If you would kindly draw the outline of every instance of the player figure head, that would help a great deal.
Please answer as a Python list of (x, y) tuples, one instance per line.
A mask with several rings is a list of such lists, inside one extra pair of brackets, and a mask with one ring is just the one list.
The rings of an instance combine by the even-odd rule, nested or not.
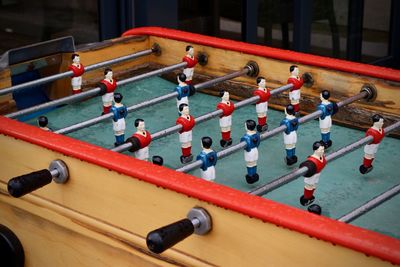
[(250, 120), (246, 120), (245, 125), (246, 132), (247, 131), (254, 131), (256, 127), (256, 122), (254, 120), (248, 119)]
[(384, 119), (381, 115), (377, 114), (376, 114), (372, 116), (373, 126), (374, 127), (378, 129), (381, 129), (383, 127)]
[(48, 123), (48, 118), (45, 116), (40, 116), (37, 121), (38, 125), (41, 127), (47, 127)]
[(189, 115), (189, 106), (187, 104), (183, 103), (179, 105), (179, 112), (183, 115)]
[(287, 105), (285, 109), (285, 113), (286, 115), (290, 115), (295, 116), (295, 112), (296, 113), (294, 109), (294, 106), (290, 104), (288, 105)]
[(185, 82), (187, 78), (185, 74), (184, 73), (180, 73), (178, 74), (177, 75), (177, 79), (178, 83), (183, 83)]
[(80, 56), (78, 54), (74, 53), (71, 55), (71, 59), (73, 63), (78, 64), (80, 63)]
[(260, 76), (261, 77), (258, 77), (256, 81), (258, 86), (262, 88), (265, 88), (266, 86), (266, 82), (265, 78)]
[(187, 54), (191, 56), (192, 58), (194, 54), (194, 50), (193, 46), (189, 45), (187, 47), (186, 45), (186, 50)]
[(205, 136), (207, 137), (202, 137), (201, 141), (202, 145), (202, 148), (205, 149), (210, 149), (212, 144), (212, 140), (211, 137)]
[(114, 102), (117, 103), (121, 103), (121, 102), (123, 98), (122, 94), (118, 93), (114, 93)]
[(145, 131), (145, 123), (143, 119), (138, 118), (138, 119), (135, 120), (134, 125), (137, 129), (139, 131), (143, 131), (141, 132)]
[(320, 158), (322, 158), (322, 157), (324, 154), (325, 147), (324, 146), (321, 142), (318, 141), (313, 143), (313, 147), (314, 155)]
[(227, 91), (221, 90), (219, 93), (220, 96), (223, 102), (224, 100), (225, 102), (229, 101), (230, 97), (229, 92)]
[(330, 92), (328, 90), (324, 90), (320, 93), (320, 97), (321, 101), (326, 100), (328, 100), (330, 97)]
[(292, 65), (291, 67), (290, 65), (289, 71), (290, 69), (290, 73), (292, 76), (296, 76), (296, 78), (299, 74), (299, 69), (297, 65)]
[(104, 71), (105, 78), (111, 80), (113, 77), (113, 72), (111, 68), (106, 68)]

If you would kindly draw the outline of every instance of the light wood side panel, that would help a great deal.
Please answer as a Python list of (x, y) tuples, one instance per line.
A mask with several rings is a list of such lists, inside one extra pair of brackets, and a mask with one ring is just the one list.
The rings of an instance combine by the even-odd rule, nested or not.
[[(264, 266), (267, 262), (272, 266), (289, 266), (295, 264), (299, 266), (384, 266), (390, 266), (389, 263), (346, 248), (313, 238), (245, 215), (218, 207), (214, 205), (170, 190), (164, 189), (140, 180), (48, 150), (35, 145), (1, 135), (0, 140), (2, 144), (0, 160), (0, 167), (3, 171), (0, 178), (5, 184), (9, 178), (43, 168), (47, 168), (50, 161), (57, 158), (65, 161), (69, 168), (71, 177), (66, 185), (51, 184), (31, 194), (46, 202), (60, 205), (62, 209), (68, 209), (93, 218), (105, 224), (134, 234), (140, 237), (145, 237), (147, 233), (159, 227), (184, 218), (189, 209), (195, 206), (200, 206), (206, 209), (211, 214), (213, 221), (213, 231), (206, 236), (192, 236), (161, 255), (173, 262), (182, 262), (188, 265), (187, 256), (204, 264), (214, 264), (220, 266)], [(133, 244), (138, 247), (144, 247), (144, 238), (140, 241), (132, 240)], [(0, 216), (0, 223), (4, 220)], [(319, 255), (310, 257), (306, 255)]]

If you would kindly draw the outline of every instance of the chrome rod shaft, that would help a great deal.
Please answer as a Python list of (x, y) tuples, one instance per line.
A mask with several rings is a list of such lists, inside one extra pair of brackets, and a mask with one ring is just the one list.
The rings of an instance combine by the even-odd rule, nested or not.
[[(64, 78), (71, 77), (74, 73), (71, 71), (67, 71), (62, 73), (61, 73), (34, 80), (29, 82), (2, 89), (0, 89), (0, 95), (4, 95), (10, 93), (27, 88), (44, 84), (50, 83), (50, 82)], [(134, 59), (143, 56), (151, 54), (153, 51), (151, 48), (146, 50), (140, 51), (136, 53), (124, 56), (109, 60), (94, 64), (85, 67), (85, 72), (87, 72), (103, 67), (111, 65), (125, 61)]]

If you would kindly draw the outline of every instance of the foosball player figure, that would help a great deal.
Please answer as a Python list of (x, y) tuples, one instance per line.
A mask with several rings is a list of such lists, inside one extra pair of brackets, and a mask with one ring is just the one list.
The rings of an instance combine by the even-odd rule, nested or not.
[(163, 166), (163, 162), (164, 162), (162, 157), (160, 156), (155, 155), (155, 156), (152, 157), (152, 163), (156, 165)]
[(247, 175), (245, 176), (247, 183), (252, 184), (259, 180), (259, 176), (257, 173), (258, 148), (260, 141), (260, 136), (256, 129), (256, 122), (253, 120), (247, 120), (245, 123), (246, 134), (240, 139), (240, 142), (245, 142), (246, 144), (244, 151), (244, 158), (246, 162), (247, 170)]
[(302, 77), (299, 77), (299, 70), (298, 66), (294, 65), (293, 65), (289, 67), (290, 72), (290, 76), (287, 81), (287, 84), (293, 84), (293, 86), (290, 90), (289, 92), (289, 96), (290, 102), (294, 109), (296, 116), (300, 115), (299, 114), (300, 108), (299, 104), (301, 96), (301, 87), (303, 86), (304, 82)]
[(102, 115), (107, 114), (110, 112), (111, 107), (115, 89), (116, 89), (117, 84), (115, 79), (113, 79), (113, 73), (111, 69), (110, 68), (106, 68), (104, 72), (105, 78), (100, 82), (99, 86), (101, 90), (100, 93), (102, 95), (103, 109)]
[(300, 201), (301, 205), (306, 206), (312, 203), (315, 199), (314, 195), (313, 195), (319, 181), (320, 173), (323, 170), (327, 163), (325, 158), (324, 151), (325, 149), (323, 144), (319, 142), (315, 142), (313, 145), (313, 149), (314, 153), (306, 159), (308, 160), (301, 163), (299, 168), (305, 167), (309, 168), (307, 172), (304, 176), (304, 184), (305, 182), (304, 190), (304, 194), (300, 197)]
[(221, 130), (222, 139), (220, 141), (220, 145), (225, 148), (226, 147), (231, 145), (232, 143), (231, 133), (232, 119), (232, 112), (233, 114), (235, 108), (234, 103), (230, 100), (230, 96), (228, 91), (221, 90), (220, 92), (221, 102), (218, 103), (216, 108), (222, 110), (223, 114), (220, 116), (219, 123)]
[(134, 152), (135, 158), (142, 160), (146, 160), (146, 162), (149, 158), (149, 149), (148, 147), (151, 142), (151, 134), (147, 131), (145, 129), (145, 124), (144, 120), (140, 119), (136, 119), (134, 123), (135, 128), (136, 127), (137, 131), (129, 138), (128, 138), (126, 142), (131, 142), (132, 146), (129, 150), (130, 152)]
[(376, 114), (372, 116), (373, 126), (368, 129), (366, 133), (366, 136), (371, 136), (373, 137), (373, 141), (365, 146), (364, 149), (364, 153), (363, 163), (359, 168), (359, 170), (361, 174), (365, 174), (369, 172), (373, 169), (372, 163), (374, 159), (380, 143), (384, 137), (385, 133), (383, 127), (384, 119), (381, 115), (377, 114)]
[(180, 104), (189, 104), (188, 97), (193, 95), (195, 93), (195, 89), (193, 86), (189, 85), (185, 82), (186, 80), (187, 79), (185, 74), (183, 73), (179, 73), (177, 76), (178, 85), (175, 89), (178, 95), (177, 96), (177, 108), (179, 109)]
[(82, 76), (84, 72), (84, 67), (80, 62), (80, 57), (79, 55), (74, 53), (71, 57), (72, 61), (72, 63), (68, 68), (68, 70), (72, 71), (73, 73), (71, 80), (72, 92), (73, 94), (77, 94), (82, 92), (81, 88), (82, 82)]
[(283, 132), (284, 144), (285, 144), (286, 156), (285, 160), (288, 166), (295, 164), (297, 161), (297, 157), (295, 154), (296, 145), (297, 141), (297, 131), (299, 124), (298, 119), (295, 115), (295, 111), (293, 105), (289, 104), (285, 109), (286, 118), (281, 121), (280, 125), (285, 125), (287, 129)]
[(270, 93), (270, 89), (266, 87), (266, 81), (264, 77), (258, 77), (257, 80), (256, 79), (258, 87), (253, 93), (254, 96), (259, 96), (259, 100), (256, 104), (256, 111), (258, 119), (257, 131), (259, 132), (263, 132), (267, 131), (268, 127), (267, 121), (268, 101), (271, 95)]
[(187, 54), (183, 57), (182, 61), (185, 62), (187, 62), (187, 66), (184, 68), (183, 72), (186, 76), (186, 83), (190, 85), (192, 84), (192, 80), (194, 71), (194, 68), (198, 62), (197, 58), (194, 55), (194, 48), (190, 45), (189, 44), (186, 48), (186, 50)]
[(48, 127), (48, 118), (45, 116), (40, 116), (37, 121), (38, 125), (39, 125), (40, 129), (47, 131), (51, 131), (53, 130)]
[(327, 90), (323, 90), (320, 94), (321, 103), (318, 105), (317, 110), (320, 110), (322, 113), (319, 118), (319, 124), (321, 132), (321, 136), (322, 140), (320, 142), (324, 144), (325, 149), (326, 149), (332, 146), (332, 142), (330, 138), (330, 129), (332, 125), (332, 120), (331, 116), (338, 112), (338, 107), (336, 103), (329, 101), (330, 96), (330, 92)]
[(184, 164), (192, 161), (193, 160), (193, 156), (191, 152), (192, 130), (195, 125), (195, 119), (189, 113), (189, 107), (188, 105), (183, 103), (179, 106), (179, 110), (181, 114), (181, 116), (176, 120), (176, 124), (178, 124), (182, 125), (182, 129), (179, 132), (179, 140), (181, 144), (182, 155), (180, 156), (180, 160), (182, 164)]
[(119, 93), (115, 93), (114, 96), (114, 100), (115, 104), (111, 107), (111, 112), (113, 115), (112, 120), (113, 118), (113, 126), (114, 134), (116, 139), (115, 146), (118, 146), (124, 143), (124, 135), (126, 127), (125, 119), (128, 113), (126, 106), (121, 103), (123, 96)]
[(213, 181), (215, 178), (215, 166), (217, 162), (217, 153), (213, 150), (211, 148), (212, 143), (212, 139), (211, 138), (207, 136), (208, 137), (202, 137), (201, 141), (202, 145), (202, 150), (198, 156), (197, 156), (196, 160), (201, 160), (202, 162), (201, 171), (201, 175), (202, 179), (204, 179), (208, 181)]

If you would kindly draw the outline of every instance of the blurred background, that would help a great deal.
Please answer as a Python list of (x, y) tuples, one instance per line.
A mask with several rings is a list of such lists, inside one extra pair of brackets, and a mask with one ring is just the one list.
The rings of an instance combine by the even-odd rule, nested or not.
[(400, 69), (400, 1), (392, 0), (213, 0), (81, 0), (60, 1), (40, 0), (0, 0), (0, 55), (10, 49), (63, 36), (73, 36), (76, 45), (95, 42), (120, 36), (127, 29), (144, 26), (159, 26), (274, 47), (377, 65)]

